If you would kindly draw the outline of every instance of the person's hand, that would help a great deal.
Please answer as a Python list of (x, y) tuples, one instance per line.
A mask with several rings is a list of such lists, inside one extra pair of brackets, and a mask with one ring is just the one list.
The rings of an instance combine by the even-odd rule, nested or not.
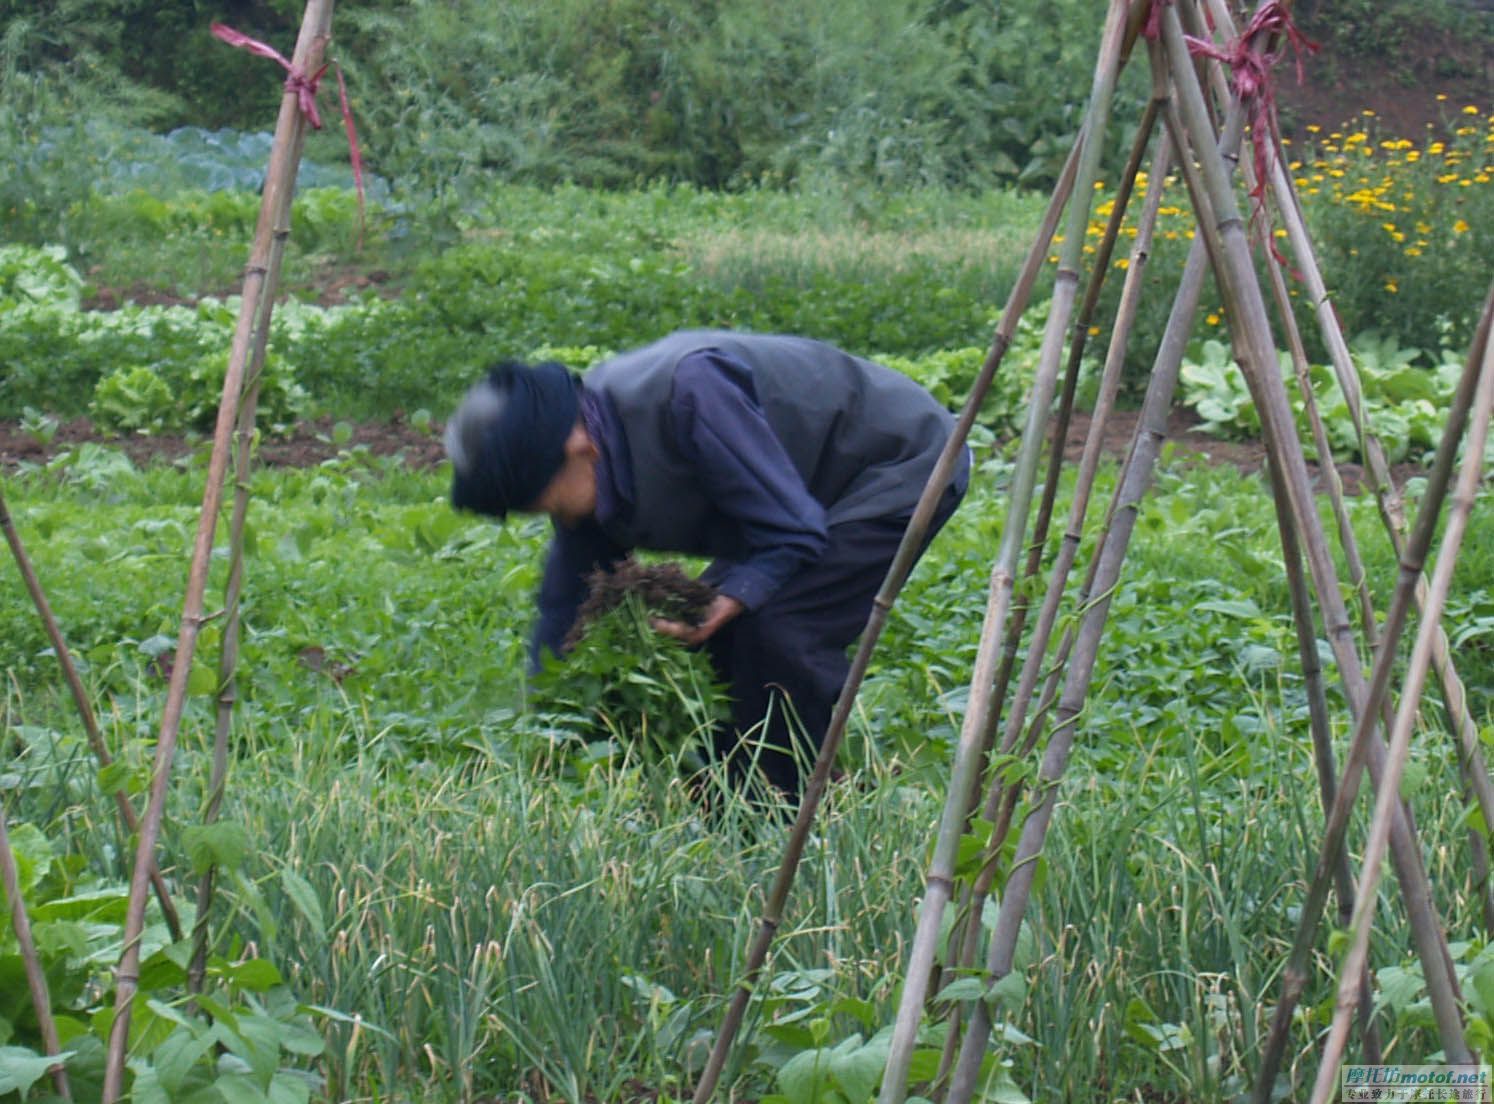
[(651, 622), (653, 628), (662, 634), (673, 637), (691, 645), (697, 645), (707, 640), (721, 628), (743, 612), (745, 607), (737, 599), (724, 595), (717, 595), (713, 600), (700, 624), (694, 625), (679, 621), (656, 618)]

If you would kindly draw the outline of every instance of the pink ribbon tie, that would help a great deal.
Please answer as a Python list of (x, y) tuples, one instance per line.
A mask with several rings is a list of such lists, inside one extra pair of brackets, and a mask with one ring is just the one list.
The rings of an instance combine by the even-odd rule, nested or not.
[[(321, 129), (322, 123), (316, 101), (319, 84), (330, 64), (325, 63), (310, 77), (297, 70), (292, 63), (271, 46), (220, 23), (215, 22), (210, 25), (211, 33), (220, 40), (234, 47), (244, 49), (255, 55), (276, 61), (287, 73), (285, 88), (295, 94), (299, 108), (314, 129)], [(340, 106), (350, 147), (350, 157), (358, 201), (360, 225), (358, 248), (362, 247), (365, 201), (361, 153), (343, 76), (340, 65), (337, 69)]]

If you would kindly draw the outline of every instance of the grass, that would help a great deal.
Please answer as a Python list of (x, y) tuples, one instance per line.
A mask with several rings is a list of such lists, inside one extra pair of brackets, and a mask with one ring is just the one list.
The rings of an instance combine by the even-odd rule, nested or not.
[[(541, 528), (468, 523), (445, 510), (441, 474), (367, 465), (352, 454), (318, 471), (257, 473), (248, 612), (247, 675), (226, 814), (254, 843), (215, 920), (221, 936), (277, 963), (300, 1000), (323, 1009), (325, 1096), (351, 1100), (630, 1100), (647, 1091), (686, 1094), (732, 988), (782, 841), (783, 821), (733, 799), (710, 818), (681, 786), (555, 740), (528, 720), (518, 679)], [(1268, 503), (1258, 482), (1225, 469), (1169, 466), (1143, 516), (1028, 924), (1021, 996), (1005, 1008), (995, 1053), (1033, 1099), (1218, 1099), (1248, 1080), (1317, 841), (1318, 814), (1289, 621), (1283, 617)], [(848, 781), (832, 788), (729, 1083), (733, 1099), (760, 1098), (788, 1058), (889, 1024), (981, 607), (975, 595), (1000, 517), (1001, 463), (987, 459), (972, 497), (937, 541), (896, 611), (852, 733)], [(200, 470), (130, 470), (100, 455), (12, 478), (6, 493), (125, 757), (144, 761), (162, 691), (141, 648), (150, 635), (174, 632), (171, 584)], [(40, 822), (104, 876), (122, 877), (118, 845), (13, 575), (0, 572), (0, 618), (18, 649), (8, 666), (7, 753), (27, 781), (10, 799), (11, 816)], [(1425, 769), (1414, 798), (1442, 911), (1456, 940), (1476, 936), (1446, 740), (1430, 732), (1417, 754)], [(167, 858), (181, 863), (179, 830), (201, 807), (207, 759), (199, 697), (176, 770)], [(1392, 884), (1382, 911), (1375, 965), (1402, 968), (1407, 945)], [(1293, 1043), (1303, 1075), (1330, 989), (1326, 955)], [(1387, 1010), (1400, 1060), (1420, 1060), (1432, 1048), (1412, 1006)], [(1460, 610), (1477, 611), (1491, 562), (1473, 555), (1459, 585)], [(312, 641), (347, 670), (308, 667), (300, 653)], [(314, 907), (291, 892), (299, 877), (314, 889)], [(1464, 612), (1449, 628), (1467, 632), (1477, 617)]]

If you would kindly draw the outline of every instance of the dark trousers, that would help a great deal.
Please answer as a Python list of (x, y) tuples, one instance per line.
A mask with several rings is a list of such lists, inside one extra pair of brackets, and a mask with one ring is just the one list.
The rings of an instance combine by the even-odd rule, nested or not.
[[(743, 781), (754, 757), (767, 781), (788, 796), (797, 796), (801, 788), (800, 763), (812, 763), (821, 745), (850, 666), (847, 650), (866, 625), (873, 601), (900, 544), (908, 519), (892, 518), (849, 522), (829, 528), (827, 548), (820, 559), (791, 579), (759, 609), (739, 615), (705, 644), (720, 677), (727, 682), (733, 700), (731, 729), (716, 733), (717, 754), (728, 760), (734, 777)], [(954, 511), (964, 492), (949, 488), (942, 497), (920, 554)]]

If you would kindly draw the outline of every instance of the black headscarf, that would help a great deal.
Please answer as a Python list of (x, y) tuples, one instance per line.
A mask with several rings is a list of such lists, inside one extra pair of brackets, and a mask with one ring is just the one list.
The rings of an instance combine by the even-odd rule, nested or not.
[(579, 416), (578, 381), (563, 364), (547, 362), (532, 367), (513, 363), (500, 364), (469, 392), (448, 424), (446, 443), (454, 468), (451, 498), (453, 506), (503, 519), (509, 510), (530, 507), (563, 465), (565, 444)]

